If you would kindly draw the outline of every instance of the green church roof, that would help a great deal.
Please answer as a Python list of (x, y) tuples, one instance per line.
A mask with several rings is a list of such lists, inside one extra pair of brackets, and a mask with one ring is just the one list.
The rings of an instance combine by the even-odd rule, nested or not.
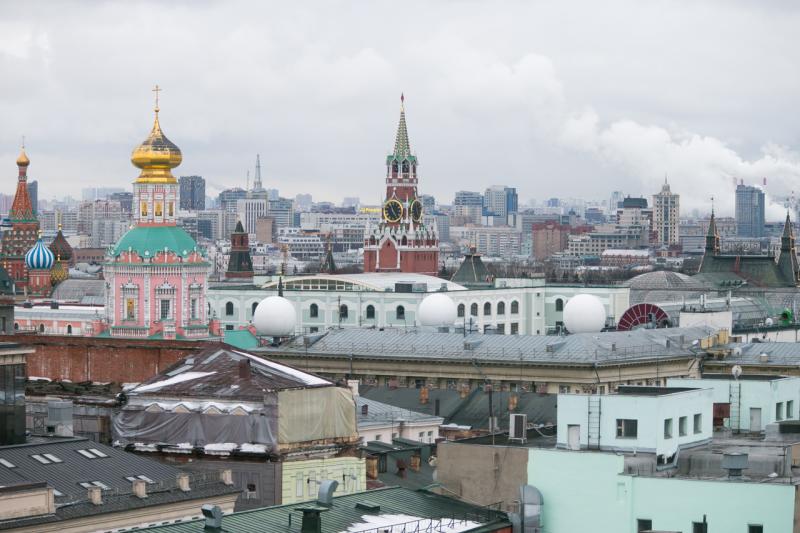
[(139, 226), (126, 232), (109, 253), (113, 257), (117, 257), (122, 253), (130, 249), (143, 258), (152, 258), (160, 251), (167, 249), (175, 253), (180, 257), (186, 257), (197, 248), (196, 241), (183, 229), (176, 226)]

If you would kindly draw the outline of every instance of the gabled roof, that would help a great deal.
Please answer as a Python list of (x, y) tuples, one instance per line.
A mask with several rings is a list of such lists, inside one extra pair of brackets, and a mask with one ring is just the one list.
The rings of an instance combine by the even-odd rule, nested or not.
[(221, 400), (263, 400), (265, 392), (289, 389), (325, 386), (333, 386), (332, 382), (286, 365), (273, 362), (246, 352), (223, 345), (219, 347), (209, 347), (176, 363), (157, 375), (139, 385), (128, 393), (131, 396), (145, 396), (203, 398), (213, 398)]
[[(197, 487), (186, 493), (175, 488), (176, 477), (181, 471), (174, 467), (82, 438), (51, 438), (37, 437), (24, 444), (5, 446), (0, 447), (0, 459), (14, 466), (0, 465), (0, 485), (8, 486), (44, 482), (55, 489), (56, 514), (0, 521), (0, 530), (97, 514), (124, 511), (135, 508), (196, 499), (235, 492), (234, 488), (218, 483), (209, 484), (203, 488)], [(159, 485), (162, 490), (150, 492), (146, 500), (132, 495), (132, 481), (125, 478), (141, 476)], [(98, 482), (104, 486), (104, 503), (99, 507), (88, 502), (88, 489), (80, 484)]]

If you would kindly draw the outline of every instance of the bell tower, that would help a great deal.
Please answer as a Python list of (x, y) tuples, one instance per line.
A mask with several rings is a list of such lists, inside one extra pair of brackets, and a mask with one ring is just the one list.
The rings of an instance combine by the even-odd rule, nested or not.
[(404, 95), (401, 94), (400, 115), (393, 152), (386, 157), (386, 192), (382, 210), (381, 222), (370, 233), (365, 240), (364, 257), (364, 272), (411, 272), (435, 275), (438, 271), (438, 236), (435, 229), (425, 225), (422, 203), (418, 196), (418, 159), (411, 151), (407, 128), (404, 104)]

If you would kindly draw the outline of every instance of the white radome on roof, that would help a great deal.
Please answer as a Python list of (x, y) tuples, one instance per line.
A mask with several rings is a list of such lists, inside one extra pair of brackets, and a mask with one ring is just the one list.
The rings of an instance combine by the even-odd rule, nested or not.
[(571, 333), (586, 333), (599, 332), (604, 328), (606, 321), (606, 311), (604, 305), (596, 296), (588, 294), (578, 294), (569, 300), (564, 307), (563, 313), (564, 323), (567, 329)]
[(420, 324), (424, 326), (433, 326), (440, 327), (453, 325), (457, 317), (457, 308), (455, 303), (448, 295), (441, 293), (434, 293), (425, 297), (420, 303), (418, 307), (418, 313)]
[(279, 296), (269, 296), (259, 303), (253, 315), (252, 322), (258, 333), (262, 335), (273, 336), (284, 336), (294, 334), (296, 323), (296, 315), (294, 307), (290, 301), (283, 297)]

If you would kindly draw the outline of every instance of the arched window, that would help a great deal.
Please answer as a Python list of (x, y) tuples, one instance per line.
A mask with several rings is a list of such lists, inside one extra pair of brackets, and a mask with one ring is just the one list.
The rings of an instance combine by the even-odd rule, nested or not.
[(491, 315), (491, 304), (488, 302), (486, 302), (483, 307), (483, 315), (486, 316)]
[(369, 319), (374, 319), (375, 317), (375, 309), (373, 305), (368, 305), (366, 308), (366, 318)]
[(313, 303), (310, 306), (309, 310), (309, 314), (310, 318), (318, 318), (319, 314), (319, 309), (317, 304)]
[(405, 320), (405, 311), (404, 306), (400, 305), (398, 305), (396, 309), (396, 316), (398, 320)]
[(226, 316), (233, 316), (234, 312), (234, 306), (233, 302), (227, 302), (225, 305), (225, 312)]
[(465, 315), (465, 306), (462, 302), (462, 304), (459, 304), (457, 309), (458, 317), (464, 317)]
[(71, 325), (68, 325), (67, 328), (67, 334), (70, 335), (73, 333), (73, 329)]
[(339, 308), (340, 319), (347, 319), (348, 317), (348, 309), (347, 305), (342, 304)]
[(44, 324), (40, 324), (39, 327), (39, 332), (42, 333), (45, 331), (45, 327)]
[(15, 322), (14, 325), (14, 330), (19, 330), (19, 324)]
[(472, 303), (471, 306), (470, 312), (471, 316), (478, 316), (478, 304), (476, 303)]
[(519, 305), (518, 301), (515, 300), (511, 302), (511, 308), (510, 310), (511, 314), (518, 314), (519, 312)]
[(258, 305), (258, 302), (253, 302), (251, 306), (251, 315), (252, 317), (255, 313), (256, 309)]
[(555, 310), (558, 312), (562, 312), (564, 303), (562, 299), (560, 298), (555, 300)]
[(497, 315), (504, 315), (505, 313), (505, 303), (503, 302), (499, 302), (497, 306)]

